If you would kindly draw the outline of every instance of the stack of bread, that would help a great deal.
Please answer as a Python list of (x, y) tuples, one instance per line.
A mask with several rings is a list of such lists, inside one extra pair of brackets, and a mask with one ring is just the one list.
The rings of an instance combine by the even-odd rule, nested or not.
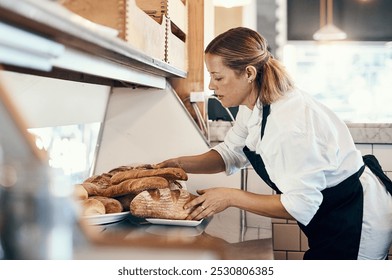
[(106, 173), (99, 175), (95, 175), (88, 178), (80, 184), (75, 185), (75, 195), (78, 200), (81, 200), (82, 208), (82, 215), (96, 215), (125, 212), (123, 211), (130, 211), (133, 216), (145, 218), (151, 218), (172, 219), (181, 220), (186, 218), (193, 209), (183, 209), (184, 204), (197, 197), (182, 187), (181, 181), (186, 181), (188, 177), (185, 171), (180, 168), (158, 168), (152, 165), (147, 165), (129, 166), (123, 166), (113, 169)]

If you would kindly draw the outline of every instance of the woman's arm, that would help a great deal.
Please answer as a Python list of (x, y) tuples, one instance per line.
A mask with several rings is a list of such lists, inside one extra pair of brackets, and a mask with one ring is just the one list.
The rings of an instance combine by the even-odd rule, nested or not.
[(288, 219), (294, 219), (287, 211), (284, 207), (280, 200), (281, 195), (268, 195), (258, 194), (237, 190), (236, 194), (233, 196), (231, 204), (235, 207), (257, 214), (264, 216), (273, 218)]
[(185, 205), (186, 208), (195, 207), (194, 211), (186, 218), (190, 219), (194, 219), (198, 220), (213, 215), (222, 211), (229, 207), (236, 207), (260, 215), (273, 218), (290, 219), (294, 219), (286, 210), (280, 200), (280, 195), (262, 195), (231, 188), (213, 188), (197, 191), (201, 195)]
[(189, 173), (198, 174), (210, 174), (217, 173), (225, 171), (225, 164), (222, 158), (218, 152), (214, 150), (211, 150), (207, 152), (199, 155), (189, 156), (184, 156), (167, 160), (156, 165), (160, 168), (167, 167), (179, 167), (183, 168), (185, 172)]

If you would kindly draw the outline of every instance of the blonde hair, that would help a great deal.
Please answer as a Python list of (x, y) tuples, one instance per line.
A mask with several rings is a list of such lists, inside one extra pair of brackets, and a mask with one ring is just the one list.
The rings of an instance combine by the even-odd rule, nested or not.
[(217, 55), (221, 57), (224, 65), (232, 69), (238, 75), (243, 74), (247, 66), (254, 66), (257, 70), (257, 75), (255, 80), (258, 91), (259, 98), (262, 104), (270, 104), (277, 100), (287, 92), (293, 89), (294, 84), (283, 64), (273, 57), (269, 51), (266, 39), (257, 32), (251, 29), (243, 27), (237, 27), (229, 30), (219, 35), (211, 41), (205, 49), (205, 53)]

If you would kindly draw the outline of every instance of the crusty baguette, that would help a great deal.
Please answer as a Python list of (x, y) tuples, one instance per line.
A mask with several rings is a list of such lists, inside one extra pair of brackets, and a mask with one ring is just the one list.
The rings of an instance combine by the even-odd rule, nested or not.
[(131, 214), (138, 217), (147, 218), (155, 218), (168, 219), (183, 220), (191, 213), (193, 209), (184, 209), (183, 206), (188, 202), (195, 198), (196, 196), (183, 189), (171, 190), (168, 188), (164, 189), (160, 189), (150, 190), (144, 191), (139, 194), (131, 201), (130, 208)]
[(111, 185), (111, 181), (110, 179), (112, 175), (112, 174), (107, 173), (103, 173), (100, 175), (94, 175), (88, 178), (83, 182), (86, 183), (92, 183), (104, 186), (108, 186)]
[(130, 179), (141, 178), (154, 176), (163, 177), (169, 181), (180, 180), (187, 181), (188, 177), (185, 171), (181, 168), (154, 168), (152, 169), (132, 169), (115, 173), (110, 180), (112, 184), (117, 184), (125, 180)]
[(101, 196), (92, 196), (94, 197), (90, 197), (99, 201), (104, 205), (105, 209), (105, 213), (108, 214), (115, 213), (119, 213), (123, 211), (123, 208), (121, 203), (117, 199)]
[(113, 175), (114, 174), (119, 172), (131, 170), (136, 169), (152, 169), (154, 168), (153, 165), (149, 164), (141, 164), (139, 165), (134, 166), (130, 166), (124, 165), (126, 166), (121, 166), (111, 169), (108, 173)]
[(105, 214), (105, 207), (103, 203), (98, 200), (92, 198), (88, 198), (88, 199), (82, 201), (82, 215), (101, 215)]
[(165, 188), (169, 187), (169, 182), (165, 178), (161, 177), (145, 177), (141, 178), (124, 180), (118, 184), (106, 186), (107, 185), (100, 185), (92, 183), (84, 183), (82, 184), (85, 188), (90, 196), (97, 195), (95, 196), (115, 197), (124, 195), (129, 194), (137, 194), (145, 190), (150, 189), (161, 188)]
[(83, 182), (81, 185), (85, 188), (88, 194), (88, 196), (102, 196), (104, 191), (108, 186), (105, 186), (99, 185), (95, 183), (87, 182)]
[(142, 177), (144, 178), (130, 179), (123, 181), (116, 185), (113, 185), (109, 188), (105, 190), (104, 195), (110, 197), (115, 197), (127, 194), (137, 194), (145, 190), (154, 189), (160, 189), (169, 187), (169, 182), (165, 178), (161, 177)]

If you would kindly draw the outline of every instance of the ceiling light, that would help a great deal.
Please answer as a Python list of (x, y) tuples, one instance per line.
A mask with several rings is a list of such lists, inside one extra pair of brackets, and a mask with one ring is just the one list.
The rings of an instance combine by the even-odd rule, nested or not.
[(341, 30), (334, 25), (332, 24), (326, 24), (315, 33), (314, 34), (313, 36), (314, 40), (320, 40), (318, 41), (327, 40), (343, 40), (347, 38), (347, 37), (346, 33)]
[[(325, 7), (326, 5), (325, 0), (320, 0), (320, 28), (315, 34), (314, 32), (313, 39), (316, 40), (320, 41), (337, 40), (342, 40), (347, 38), (347, 34), (333, 24), (333, 0), (327, 0), (327, 9), (325, 14)], [(325, 17), (327, 18), (325, 23)]]

